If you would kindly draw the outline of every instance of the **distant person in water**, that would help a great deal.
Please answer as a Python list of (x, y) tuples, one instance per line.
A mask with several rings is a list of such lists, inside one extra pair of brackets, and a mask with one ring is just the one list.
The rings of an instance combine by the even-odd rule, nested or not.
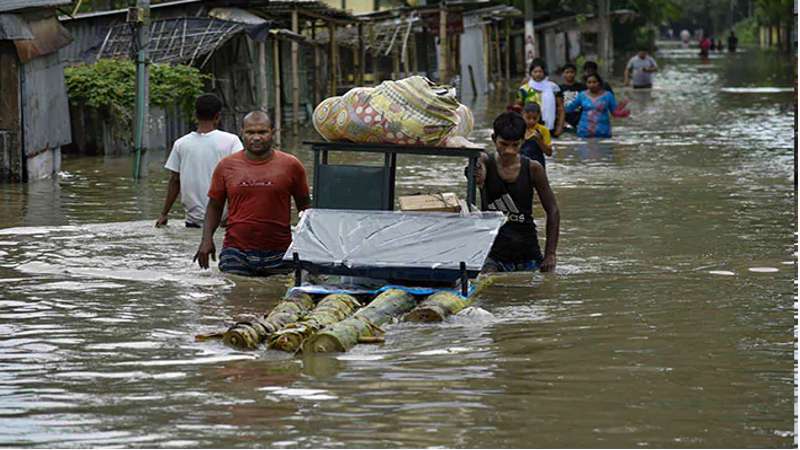
[[(577, 68), (574, 64), (568, 63), (562, 67), (562, 73), (563, 83), (559, 85), (563, 96), (563, 103), (565, 105), (574, 100), (580, 92), (586, 89), (586, 85), (583, 83), (576, 80)], [(565, 130), (573, 130), (576, 128), (580, 118), (580, 111), (576, 111), (571, 113), (565, 113)]]
[(716, 44), (713, 36), (709, 38), (710, 40), (710, 45), (709, 49), (712, 51), (716, 50)]
[[(642, 49), (628, 61), (624, 75), (624, 85), (628, 86), (632, 78), (633, 89), (646, 88), (652, 88), (652, 74), (659, 70), (655, 60), (650, 56), (646, 50)], [(630, 73), (632, 76), (628, 77)]]
[(243, 146), (238, 136), (217, 129), (223, 104), (219, 98), (212, 94), (203, 94), (196, 99), (195, 106), (196, 130), (176, 140), (165, 166), (170, 173), (165, 201), (160, 215), (155, 225), (159, 227), (168, 225), (168, 214), (179, 194), (185, 211), (185, 227), (201, 228), (205, 217), (207, 202), (207, 194), (214, 169), (219, 161), (235, 152), (242, 150)]
[(529, 78), (520, 88), (518, 94), (518, 103), (523, 107), (529, 103), (537, 103), (541, 106), (542, 119), (545, 124), (552, 134), (557, 137), (563, 132), (564, 122), (563, 99), (561, 95), (559, 85), (549, 80), (545, 64), (543, 60), (537, 58), (531, 64), (529, 68)]
[(618, 106), (614, 95), (603, 88), (603, 80), (598, 74), (593, 74), (586, 77), (587, 90), (580, 93), (577, 98), (568, 104), (565, 109), (568, 113), (576, 110), (581, 109), (581, 117), (577, 131), (578, 136), (584, 138), (611, 138), (611, 124), (610, 119), (612, 112), (616, 110)]
[[(582, 67), (584, 84), (585, 84), (588, 76), (596, 74), (599, 74), (599, 67), (597, 63), (593, 61), (586, 61)], [(614, 91), (609, 83), (603, 80), (602, 88), (607, 91), (614, 95)]]
[(736, 52), (737, 47), (738, 43), (738, 39), (735, 34), (735, 33), (732, 29), (727, 39), (728, 43), (728, 51), (731, 52)]
[(682, 45), (684, 48), (688, 48), (690, 39), (691, 38), (691, 34), (688, 30), (684, 29), (679, 34)]
[(535, 103), (530, 103), (524, 106), (523, 117), (526, 123), (526, 130), (524, 140), (521, 149), (521, 154), (532, 160), (539, 162), (543, 167), (546, 167), (545, 155), (552, 156), (552, 143), (549, 131), (541, 119), (541, 109), (539, 105)]
[[(507, 219), (497, 234), (483, 268), (482, 272), (503, 272), (539, 270), (543, 272), (553, 271), (556, 266), (556, 249), (559, 236), (560, 216), (556, 200), (542, 165), (520, 154), (526, 130), (526, 123), (522, 116), (515, 112), (504, 112), (494, 120), (492, 138), (496, 152), (490, 155), (482, 153), (475, 177), (481, 192), (481, 209), (485, 211), (499, 211), (505, 214)], [(537, 193), (546, 215), (546, 240), (544, 256), (541, 252), (533, 213), (534, 191)]]
[(724, 50), (723, 42), (720, 38), (718, 41), (717, 39), (717, 45), (716, 50), (719, 52), (723, 52)]
[(310, 198), (305, 169), (295, 156), (273, 148), (273, 125), (268, 115), (260, 110), (246, 115), (243, 121), (242, 133), (245, 149), (222, 160), (214, 171), (208, 194), (208, 202), (202, 240), (195, 257), (201, 268), (209, 268), (209, 257), (215, 259), (215, 248), (213, 235), (220, 223), (224, 206), (228, 204), (229, 214), (222, 249), (219, 256), (219, 267), (221, 271), (248, 276), (265, 276), (288, 271), (282, 260), (292, 240), (290, 224), (292, 198), (299, 212), (309, 208)]
[(703, 37), (700, 42), (699, 44), (700, 50), (700, 56), (706, 58), (709, 56), (709, 51), (712, 45), (711, 40), (707, 37)]

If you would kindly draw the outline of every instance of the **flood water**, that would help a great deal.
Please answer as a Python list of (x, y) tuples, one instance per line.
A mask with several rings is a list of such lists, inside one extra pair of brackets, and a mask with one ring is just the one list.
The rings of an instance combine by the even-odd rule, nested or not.
[[(703, 63), (692, 50), (667, 50), (656, 55), (661, 68), (652, 91), (617, 90), (617, 96), (631, 99), (631, 118), (615, 121), (613, 140), (588, 143), (573, 138), (560, 140), (546, 167), (562, 213), (557, 273), (509, 275), (481, 295), (477, 304), (491, 314), (456, 318), (441, 325), (398, 324), (388, 327), (385, 346), (360, 346), (344, 355), (295, 357), (275, 352), (238, 352), (217, 343), (194, 343), (193, 335), (219, 329), (239, 314), (267, 311), (284, 292), (286, 279), (246, 279), (198, 269), (191, 261), (201, 233), (183, 228), (178, 210), (166, 230), (152, 228), (166, 192), (165, 153), (149, 152), (147, 179), (132, 183), (130, 158), (66, 157), (58, 180), (0, 187), (0, 445), (20, 447), (434, 447), (792, 447), (796, 441), (794, 387), (797, 211), (794, 184), (794, 77), (791, 63), (778, 54), (757, 51), (718, 55)], [(401, 158), (400, 193), (463, 191), (462, 161)], [(488, 145), (490, 120), (504, 107), (503, 99), (483, 98), (473, 104), (477, 121), (475, 139)], [(285, 146), (311, 166), (310, 153), (296, 139)], [(541, 230), (544, 215), (537, 209)]]

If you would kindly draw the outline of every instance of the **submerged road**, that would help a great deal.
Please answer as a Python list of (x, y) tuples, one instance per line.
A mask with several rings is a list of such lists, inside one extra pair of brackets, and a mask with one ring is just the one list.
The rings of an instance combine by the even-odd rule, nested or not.
[[(69, 157), (57, 180), (26, 185), (0, 185), (0, 445), (19, 447), (129, 446), (134, 447), (614, 447), (792, 447), (795, 440), (793, 388), (797, 212), (794, 185), (794, 98), (791, 62), (774, 53), (756, 51), (716, 55), (704, 63), (690, 50), (666, 50), (656, 55), (661, 67), (654, 90), (616, 92), (631, 100), (631, 118), (615, 121), (613, 140), (596, 143), (562, 139), (547, 167), (561, 209), (562, 229), (556, 274), (512, 275), (480, 296), (479, 305), (491, 315), (460, 317), (440, 325), (399, 324), (389, 327), (385, 346), (360, 346), (344, 355), (293, 358), (281, 353), (240, 353), (216, 343), (194, 343), (193, 334), (214, 330), (238, 314), (265, 312), (283, 294), (285, 280), (250, 280), (200, 270), (190, 262), (199, 240), (199, 230), (185, 230), (176, 212), (168, 229), (153, 229), (167, 187), (163, 153), (149, 153), (148, 176), (140, 185), (130, 182), (130, 158)], [(462, 163), (403, 158), (399, 179), (401, 192), (463, 191)], [(504, 99), (484, 98), (473, 104), (478, 128), (475, 139), (488, 145), (490, 120), (504, 107)], [(311, 165), (309, 151), (291, 142), (286, 147)]]

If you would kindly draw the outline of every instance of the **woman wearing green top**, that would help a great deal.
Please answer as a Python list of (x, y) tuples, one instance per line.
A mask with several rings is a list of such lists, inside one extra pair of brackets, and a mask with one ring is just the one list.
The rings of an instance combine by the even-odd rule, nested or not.
[(564, 126), (564, 111), (563, 98), (558, 85), (548, 79), (544, 61), (540, 59), (535, 59), (531, 64), (529, 70), (529, 78), (520, 88), (518, 92), (518, 101), (522, 107), (529, 103), (536, 103), (540, 105), (542, 113), (542, 119), (553, 136), (557, 137), (563, 132)]

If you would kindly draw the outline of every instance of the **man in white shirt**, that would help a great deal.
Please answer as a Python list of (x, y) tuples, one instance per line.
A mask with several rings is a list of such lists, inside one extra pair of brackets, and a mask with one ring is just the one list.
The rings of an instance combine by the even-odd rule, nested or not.
[(161, 214), (156, 223), (156, 227), (167, 225), (169, 212), (179, 193), (186, 213), (185, 226), (192, 228), (202, 228), (208, 200), (208, 193), (213, 172), (218, 162), (224, 158), (244, 148), (238, 136), (217, 129), (223, 104), (220, 99), (212, 94), (203, 94), (196, 99), (195, 112), (198, 129), (176, 140), (165, 166), (171, 173), (166, 197)]
[(648, 55), (646, 50), (640, 50), (637, 55), (633, 56), (629, 61), (626, 67), (624, 75), (624, 84), (629, 86), (629, 73), (632, 71), (633, 88), (652, 88), (652, 74), (658, 70), (657, 65), (654, 59)]

